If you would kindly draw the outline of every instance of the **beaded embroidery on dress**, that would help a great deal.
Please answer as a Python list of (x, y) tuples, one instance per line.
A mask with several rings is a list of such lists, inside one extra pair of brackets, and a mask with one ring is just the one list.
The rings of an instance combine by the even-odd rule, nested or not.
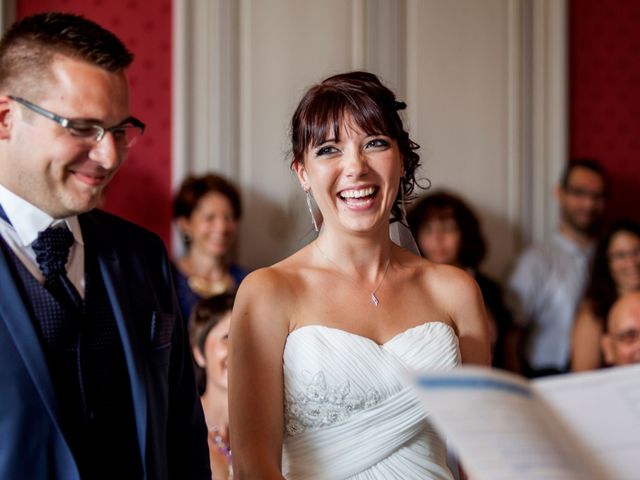
[(409, 479), (453, 479), (446, 465), (446, 447), (426, 418), (426, 414), (409, 388), (405, 387), (402, 378), (408, 368), (417, 370), (452, 368), (461, 363), (457, 338), (450, 326), (440, 322), (431, 322), (406, 330), (381, 346), (369, 339), (337, 329), (317, 325), (301, 327), (290, 334), (284, 349), (285, 412), (284, 475), (287, 479), (352, 479), (356, 480)]

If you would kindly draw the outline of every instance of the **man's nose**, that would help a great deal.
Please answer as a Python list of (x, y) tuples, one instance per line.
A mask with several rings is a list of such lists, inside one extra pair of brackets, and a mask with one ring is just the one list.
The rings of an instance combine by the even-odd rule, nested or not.
[(118, 167), (123, 162), (127, 152), (123, 149), (119, 148), (112, 132), (105, 132), (104, 136), (92, 148), (89, 155), (90, 159), (100, 164), (105, 170), (112, 170)]

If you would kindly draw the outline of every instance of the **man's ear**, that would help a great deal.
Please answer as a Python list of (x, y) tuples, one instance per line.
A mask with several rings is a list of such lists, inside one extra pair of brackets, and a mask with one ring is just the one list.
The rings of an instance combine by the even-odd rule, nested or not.
[(12, 108), (13, 104), (12, 100), (7, 96), (0, 96), (0, 140), (2, 140), (10, 138), (11, 131), (11, 127), (13, 122), (13, 112)]
[(600, 343), (601, 349), (605, 363), (608, 365), (613, 365), (615, 360), (614, 348), (613, 341), (610, 336), (610, 335), (605, 333), (601, 336)]
[(305, 192), (309, 190), (308, 181), (306, 170), (303, 162), (294, 162), (293, 167), (294, 170), (302, 187)]
[(555, 186), (554, 195), (557, 202), (560, 202), (562, 194), (564, 193), (564, 190), (560, 184), (559, 184)]

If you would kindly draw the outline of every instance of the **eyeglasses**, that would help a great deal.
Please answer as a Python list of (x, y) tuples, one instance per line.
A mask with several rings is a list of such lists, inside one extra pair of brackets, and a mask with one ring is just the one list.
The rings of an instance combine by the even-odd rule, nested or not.
[(145, 124), (139, 120), (133, 117), (129, 117), (119, 124), (112, 127), (105, 127), (101, 125), (82, 120), (75, 120), (63, 117), (56, 114), (30, 102), (22, 98), (10, 95), (9, 98), (21, 104), (30, 110), (51, 120), (62, 126), (70, 135), (79, 139), (85, 142), (89, 145), (94, 145), (101, 141), (107, 133), (111, 133), (115, 142), (117, 148), (124, 150), (131, 148), (143, 134), (145, 129)]
[(636, 259), (640, 258), (640, 247), (635, 249), (626, 251), (621, 250), (619, 251), (613, 251), (608, 254), (608, 258), (610, 262), (623, 261), (627, 259)]
[(567, 194), (575, 197), (582, 198), (587, 198), (593, 201), (599, 202), (605, 200), (605, 194), (602, 192), (592, 191), (578, 187), (568, 186), (564, 189)]
[(611, 337), (615, 340), (619, 342), (624, 344), (631, 345), (640, 340), (640, 330), (634, 329), (628, 329), (630, 330), (625, 330), (621, 332), (614, 333), (610, 333)]

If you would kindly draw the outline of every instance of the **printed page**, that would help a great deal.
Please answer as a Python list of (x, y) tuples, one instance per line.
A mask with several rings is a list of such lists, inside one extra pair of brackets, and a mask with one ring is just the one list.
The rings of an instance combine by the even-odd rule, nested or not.
[(600, 464), (604, 465), (611, 474), (611, 478), (618, 480), (636, 480), (640, 478), (640, 364), (628, 367), (621, 367), (599, 370), (594, 372), (557, 376), (536, 380), (535, 387), (556, 412), (562, 417), (564, 422), (579, 436), (594, 454)]
[(591, 460), (593, 456), (573, 436), (554, 415), (546, 404), (540, 400), (531, 385), (523, 378), (503, 372), (480, 367), (462, 367), (446, 372), (418, 373), (413, 380), (419, 398), (429, 413), (429, 419), (456, 450), (463, 466), (472, 480), (552, 480), (598, 480), (612, 478)]

